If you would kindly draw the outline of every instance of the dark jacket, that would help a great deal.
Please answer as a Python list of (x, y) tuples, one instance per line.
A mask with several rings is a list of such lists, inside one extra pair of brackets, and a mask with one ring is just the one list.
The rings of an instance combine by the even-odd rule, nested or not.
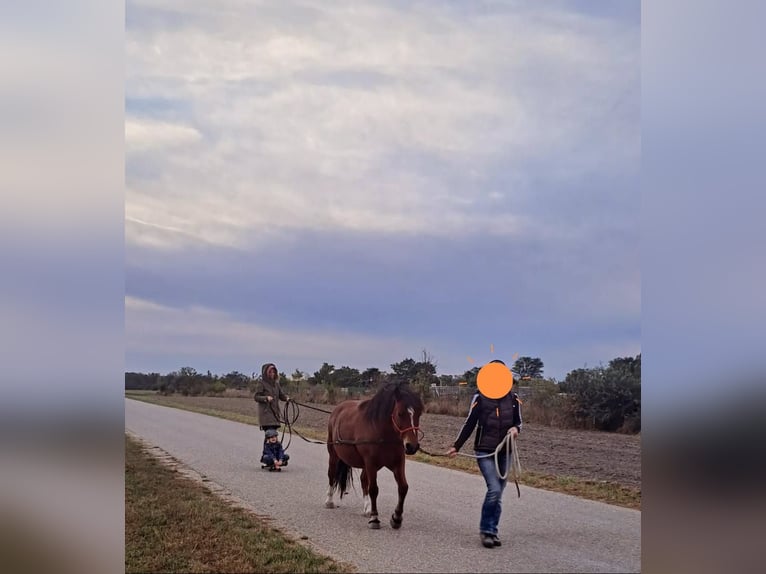
[(285, 453), (282, 446), (280, 442), (273, 443), (265, 442), (263, 452), (263, 457), (270, 457), (275, 461), (283, 461), (285, 457)]
[[(273, 381), (267, 378), (266, 371), (271, 366), (277, 367), (272, 363), (267, 363), (262, 366), (262, 371), (261, 378), (257, 381), (255, 390), (254, 399), (258, 404), (258, 418), (260, 426), (281, 426), (277, 416), (281, 416), (280, 400), (286, 401), (287, 397), (281, 388), (278, 378)], [(271, 403), (268, 402), (266, 397), (271, 395), (273, 399)]]
[(512, 426), (516, 426), (520, 433), (522, 427), (521, 406), (516, 393), (511, 392), (499, 399), (490, 399), (477, 392), (472, 398), (469, 413), (453, 445), (456, 450), (460, 449), (473, 432), (474, 428), (478, 426), (474, 442), (474, 451), (485, 452), (491, 452), (496, 449)]

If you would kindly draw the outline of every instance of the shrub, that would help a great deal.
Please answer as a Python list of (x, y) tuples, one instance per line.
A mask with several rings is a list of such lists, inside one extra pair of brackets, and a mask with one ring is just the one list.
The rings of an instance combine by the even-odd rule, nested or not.
[(601, 367), (589, 369), (577, 369), (568, 374), (562, 386), (572, 396), (571, 413), (581, 425), (599, 430), (631, 432), (627, 429), (635, 428), (640, 431), (641, 391), (640, 385), (641, 357), (613, 359), (607, 368)]

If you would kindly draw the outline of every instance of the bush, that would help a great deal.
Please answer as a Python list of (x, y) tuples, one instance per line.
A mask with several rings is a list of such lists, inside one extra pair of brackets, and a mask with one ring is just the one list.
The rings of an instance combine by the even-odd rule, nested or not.
[(470, 397), (465, 396), (455, 395), (456, 396), (431, 397), (425, 404), (425, 412), (432, 414), (440, 414), (458, 416), (466, 416), (469, 406)]
[(630, 432), (629, 428), (640, 432), (641, 395), (640, 381), (641, 354), (634, 358), (613, 359), (607, 368), (578, 369), (569, 373), (561, 386), (572, 396), (571, 413), (581, 426), (598, 430)]
[(215, 381), (211, 386), (210, 384), (206, 394), (211, 395), (221, 396), (226, 390), (226, 386), (223, 382), (219, 381)]
[(522, 400), (522, 414), (525, 421), (552, 426), (563, 427), (577, 426), (571, 412), (571, 398), (561, 392), (558, 384), (549, 379), (536, 379), (528, 387), (528, 392), (524, 393), (527, 398)]

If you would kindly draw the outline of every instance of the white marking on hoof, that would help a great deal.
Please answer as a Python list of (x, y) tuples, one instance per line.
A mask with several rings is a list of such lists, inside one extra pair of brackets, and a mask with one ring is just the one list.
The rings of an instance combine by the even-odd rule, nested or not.
[(335, 508), (335, 505), (333, 501), (333, 492), (334, 490), (332, 486), (328, 486), (327, 495), (327, 497), (325, 503), (325, 507), (328, 508)]
[(363, 515), (368, 517), (371, 515), (372, 507), (371, 500), (368, 494), (364, 496), (363, 511)]

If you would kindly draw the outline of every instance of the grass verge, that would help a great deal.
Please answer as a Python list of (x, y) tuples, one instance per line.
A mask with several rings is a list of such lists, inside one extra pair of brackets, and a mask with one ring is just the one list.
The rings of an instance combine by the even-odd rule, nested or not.
[[(641, 489), (625, 486), (607, 481), (596, 481), (573, 477), (552, 475), (523, 469), (522, 459), (522, 472), (519, 483), (528, 486), (576, 496), (587, 499), (639, 510), (641, 509)], [(155, 394), (133, 394), (133, 391), (128, 391), (125, 396), (154, 404), (172, 407), (253, 425), (258, 425), (257, 417), (221, 410), (204, 408), (173, 401), (172, 397), (166, 397)], [(453, 459), (445, 457), (433, 457), (420, 452), (410, 458), (417, 461), (462, 471), (479, 474), (475, 459), (459, 456)], [(306, 437), (326, 441), (326, 433), (295, 425), (293, 428)], [(292, 438), (300, 440), (297, 436)]]
[(285, 573), (298, 572), (353, 572), (350, 567), (316, 553), (273, 528), (266, 520), (226, 503), (204, 487), (168, 468), (143, 450), (140, 444), (125, 436), (125, 572), (253, 572)]
[[(639, 510), (641, 509), (641, 490), (606, 481), (597, 481), (565, 476), (560, 476), (525, 470), (522, 463), (522, 472), (518, 484), (576, 496), (587, 499)], [(453, 459), (442, 457), (433, 457), (420, 452), (410, 458), (417, 461), (480, 475), (475, 459), (459, 456)]]

